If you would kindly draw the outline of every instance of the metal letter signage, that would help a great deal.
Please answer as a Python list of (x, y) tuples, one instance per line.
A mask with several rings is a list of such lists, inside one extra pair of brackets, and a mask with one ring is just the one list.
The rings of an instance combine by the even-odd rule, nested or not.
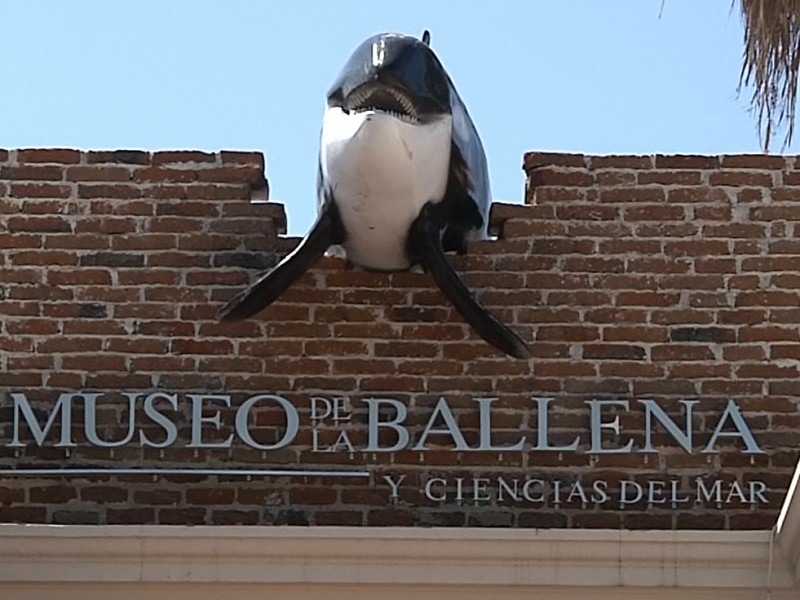
[[(765, 482), (717, 477), (682, 477), (662, 469), (657, 479), (616, 481), (561, 471), (557, 477), (538, 467), (541, 462), (552, 464), (552, 456), (587, 455), (591, 461), (617, 456), (666, 454), (702, 457), (733, 452), (753, 456), (765, 453), (736, 401), (730, 399), (721, 411), (695, 419), (700, 400), (679, 400), (668, 407), (653, 399), (593, 399), (570, 406), (582, 412), (583, 429), (552, 426), (561, 407), (557, 398), (532, 398), (524, 407), (504, 407), (498, 398), (402, 400), (388, 397), (289, 397), (265, 392), (244, 397), (223, 393), (73, 391), (53, 394), (51, 400), (41, 400), (42, 390), (12, 392), (4, 399), (8, 423), (0, 423), (0, 445), (14, 450), (16, 458), (2, 461), (1, 477), (107, 474), (212, 474), (230, 476), (362, 477), (385, 488), (387, 502), (397, 502), (408, 485), (415, 486), (420, 498), (432, 503), (515, 504), (557, 507), (565, 503), (623, 508), (642, 503), (679, 509), (695, 503), (760, 506), (768, 503)], [(441, 465), (437, 470), (410, 477), (401, 468), (415, 463)], [(167, 457), (186, 449), (202, 453), (202, 465)], [(230, 459), (231, 453), (249, 452), (247, 463)], [(53, 449), (64, 453), (61, 460), (53, 461)], [(50, 448), (45, 461), (39, 454)]]

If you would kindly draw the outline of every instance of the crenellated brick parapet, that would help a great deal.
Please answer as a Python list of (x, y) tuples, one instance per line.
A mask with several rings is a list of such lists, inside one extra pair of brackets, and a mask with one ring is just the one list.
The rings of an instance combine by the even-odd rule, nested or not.
[[(285, 237), (285, 208), (266, 199), (262, 157), (259, 153), (50, 150), (0, 151), (0, 469), (81, 467), (360, 470), (365, 477), (283, 476), (92, 474), (80, 476), (0, 476), (0, 521), (40, 522), (261, 524), (752, 529), (772, 527), (797, 459), (800, 442), (800, 273), (800, 173), (792, 156), (602, 156), (532, 153), (525, 155), (526, 204), (494, 204), (491, 225), (498, 239), (472, 243), (466, 256), (452, 256), (452, 264), (480, 300), (530, 343), (533, 360), (507, 359), (474, 335), (424, 273), (381, 274), (349, 269), (340, 258), (324, 258), (277, 302), (252, 321), (222, 325), (214, 317), (219, 306), (298, 242)], [(385, 424), (371, 440), (370, 409), (382, 424), (396, 416), (391, 400), (407, 407), (408, 446), (387, 452), (403, 435)], [(240, 422), (235, 417), (257, 395), (278, 395), (296, 408), (299, 428), (291, 444), (279, 445), (287, 431), (287, 409), (272, 400), (250, 405)], [(133, 396), (136, 415), (131, 442), (115, 448), (89, 439), (123, 440), (130, 431), (126, 399)], [(339, 398), (351, 448), (339, 437), (345, 425), (320, 415)], [(64, 444), (58, 400), (71, 401), (69, 444)], [(637, 484), (646, 492), (640, 502), (620, 503), (618, 490)], [(21, 405), (26, 404), (42, 429), (57, 414), (39, 445)], [(730, 406), (732, 400), (760, 452), (750, 452)], [(447, 429), (442, 398), (463, 436), (425, 431)], [(146, 404), (177, 426), (171, 443), (169, 426), (147, 414)], [(87, 395), (95, 394), (94, 416), (86, 426)], [(593, 488), (597, 480), (608, 486), (608, 502)], [(663, 426), (667, 415), (679, 432)]]

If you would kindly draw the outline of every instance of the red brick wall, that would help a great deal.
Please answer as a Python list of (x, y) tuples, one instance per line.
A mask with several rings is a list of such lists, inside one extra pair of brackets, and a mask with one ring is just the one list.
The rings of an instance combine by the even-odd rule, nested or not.
[[(800, 218), (800, 173), (792, 156), (593, 156), (531, 153), (525, 156), (527, 205), (495, 204), (492, 223), (500, 239), (472, 244), (468, 254), (451, 262), (480, 300), (529, 341), (534, 358), (528, 363), (503, 357), (471, 332), (424, 273), (379, 274), (347, 269), (340, 259), (326, 258), (256, 320), (224, 325), (215, 321), (216, 308), (295, 243), (282, 237), (286, 221), (281, 205), (248, 203), (265, 186), (262, 156), (252, 153), (37, 150), (0, 151), (0, 466), (161, 465), (288, 468), (367, 465), (371, 479), (263, 478), (116, 475), (0, 478), (0, 521), (118, 523), (208, 523), (658, 528), (766, 528), (772, 526), (797, 459), (800, 337), (800, 243), (793, 238)], [(260, 392), (289, 397), (305, 417), (310, 396), (393, 397), (422, 412), (445, 395), (470, 440), (477, 435), (473, 397), (499, 396), (494, 425), (512, 441), (535, 395), (557, 398), (550, 419), (552, 442), (564, 444), (582, 434), (580, 453), (410, 451), (387, 454), (311, 453), (306, 433), (290, 448), (268, 455), (241, 446), (221, 451), (184, 449), (10, 447), (11, 393), (24, 392), (43, 419), (60, 393), (81, 390), (228, 393), (237, 401)], [(769, 506), (703, 503), (679, 507), (638, 505), (621, 508), (571, 502), (542, 507), (519, 503), (439, 503), (422, 498), (414, 485), (432, 476), (469, 477), (499, 472), (509, 477), (532, 475), (569, 481), (678, 479), (684, 487), (697, 477), (766, 482)], [(587, 453), (588, 399), (629, 399), (633, 410), (621, 415), (622, 428), (641, 445), (643, 424), (635, 399), (654, 398), (678, 415), (678, 400), (696, 399), (697, 446), (702, 447), (728, 399), (736, 399), (765, 453), (745, 456), (735, 442), (720, 444), (720, 454), (687, 454), (661, 436), (658, 454), (594, 455)], [(385, 473), (407, 475), (399, 501), (390, 503), (380, 477)], [(97, 418), (111, 439), (125, 415), (111, 408)], [(258, 427), (273, 427), (276, 413), (258, 412)], [(408, 426), (419, 432), (425, 417), (415, 415)]]

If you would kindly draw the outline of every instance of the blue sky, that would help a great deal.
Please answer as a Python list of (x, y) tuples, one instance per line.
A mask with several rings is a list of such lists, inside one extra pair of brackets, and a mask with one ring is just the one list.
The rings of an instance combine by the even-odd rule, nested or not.
[(367, 36), (387, 30), (419, 35), (425, 27), (432, 31), (432, 45), (451, 75), (482, 136), (489, 160), (494, 198), (520, 202), (523, 192), (522, 154), (528, 150), (569, 151), (591, 153), (731, 153), (760, 151), (755, 122), (747, 110), (749, 95), (736, 96), (742, 49), (742, 21), (729, 0), (663, 0), (635, 0), (531, 0), (488, 2), (409, 0), (394, 3), (230, 0), (48, 1), (2, 2), (0, 76), (3, 91), (0, 147), (74, 147), (86, 149), (256, 149), (266, 153), (273, 199), (286, 204), (291, 234), (303, 234), (313, 219), (316, 205), (315, 182), (319, 132), (326, 91), (352, 50)]

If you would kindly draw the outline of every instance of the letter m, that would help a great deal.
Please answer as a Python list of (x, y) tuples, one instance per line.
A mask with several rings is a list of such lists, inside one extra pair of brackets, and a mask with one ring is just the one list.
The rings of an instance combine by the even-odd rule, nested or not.
[(697, 502), (707, 502), (714, 501), (718, 503), (722, 501), (721, 486), (721, 480), (715, 480), (711, 488), (707, 488), (704, 481), (701, 477), (696, 477), (697, 493)]
[(23, 417), (37, 445), (42, 446), (58, 415), (60, 413), (61, 434), (59, 442), (54, 446), (59, 447), (77, 446), (71, 440), (71, 402), (76, 393), (62, 393), (49, 415), (44, 426), (41, 426), (25, 395), (21, 393), (11, 393), (13, 404), (13, 438), (7, 447), (25, 447), (24, 443), (20, 442), (20, 415)]

